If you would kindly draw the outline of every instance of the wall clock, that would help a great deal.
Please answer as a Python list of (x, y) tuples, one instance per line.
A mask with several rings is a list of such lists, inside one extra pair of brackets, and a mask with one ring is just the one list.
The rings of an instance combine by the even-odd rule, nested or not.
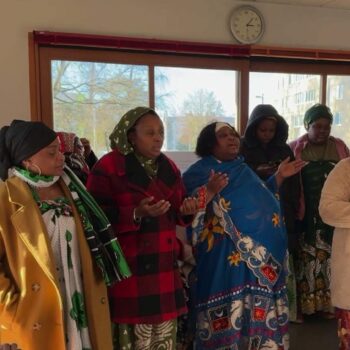
[(231, 31), (234, 37), (239, 43), (246, 44), (253, 44), (258, 42), (261, 38), (264, 32), (265, 26), (263, 17), (261, 13), (255, 8), (251, 6), (241, 6), (234, 9), (231, 15), (230, 20), (230, 25)]

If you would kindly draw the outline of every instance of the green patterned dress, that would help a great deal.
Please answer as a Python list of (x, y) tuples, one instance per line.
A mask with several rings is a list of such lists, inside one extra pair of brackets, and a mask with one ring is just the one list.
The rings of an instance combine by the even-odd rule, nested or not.
[(75, 223), (71, 206), (66, 198), (58, 198), (54, 200), (50, 200), (40, 201), (36, 195), (35, 196), (42, 214), (43, 219), (46, 226), (52, 249), (59, 283), (59, 287), (63, 303), (63, 311), (65, 323), (66, 339), (66, 350), (92, 350), (89, 336), (86, 311), (84, 303), (82, 277), (79, 249)]

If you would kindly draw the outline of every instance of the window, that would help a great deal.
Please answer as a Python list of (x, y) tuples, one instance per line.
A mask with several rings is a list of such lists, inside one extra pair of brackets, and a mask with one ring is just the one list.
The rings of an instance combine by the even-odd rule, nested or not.
[(292, 115), (291, 118), (292, 119), (292, 123), (291, 125), (294, 129), (297, 128), (303, 127), (303, 115)]
[(155, 67), (155, 107), (162, 117), (165, 125), (166, 135), (165, 143), (163, 148), (167, 151), (192, 151), (195, 149), (196, 137), (204, 126), (210, 122), (215, 120), (227, 122), (237, 127), (237, 103), (236, 98), (237, 72), (227, 70), (197, 69), (191, 68)]
[(250, 72), (250, 100), (249, 111), (251, 112), (255, 105), (261, 103), (265, 103), (272, 104), (277, 110), (286, 120), (289, 125), (289, 140), (293, 140), (306, 131), (303, 128), (303, 115), (307, 108), (320, 101), (320, 83), (321, 77), (318, 75), (310, 75), (300, 74), (302, 75), (283, 73), (264, 73)]
[(342, 124), (342, 114), (339, 112), (335, 112), (333, 116), (334, 120), (333, 121), (333, 125), (337, 126), (341, 126)]
[(56, 130), (75, 132), (78, 136), (89, 138), (94, 150), (99, 157), (109, 151), (109, 135), (123, 114), (128, 110), (139, 105), (147, 105), (155, 108), (165, 124), (165, 140), (163, 148), (176, 162), (183, 169), (193, 160), (195, 143), (200, 130), (209, 122), (215, 120), (226, 121), (239, 129), (238, 102), (241, 81), (240, 74), (247, 69), (247, 62), (238, 59), (218, 58), (161, 55), (152, 53), (145, 54), (116, 51), (48, 47), (40, 48), (40, 100), (45, 101), (41, 106), (42, 119)]
[(304, 132), (302, 120), (305, 112), (313, 104), (321, 102), (329, 105), (334, 115), (332, 133), (350, 144), (350, 124), (346, 102), (350, 91), (350, 63), (350, 54), (341, 53), (343, 61), (336, 61), (334, 52), (328, 55), (333, 61), (322, 61), (328, 54), (324, 52), (313, 59), (310, 50), (305, 53), (305, 59), (297, 59), (289, 57), (301, 57), (302, 51), (277, 49), (275, 55), (273, 48), (197, 43), (187, 43), (129, 38), (103, 37), (73, 34), (37, 32), (32, 35), (32, 53), (30, 70), (32, 118), (44, 121), (55, 128), (75, 132), (80, 136), (88, 137), (97, 153), (101, 155), (109, 150), (108, 136), (119, 119), (127, 110), (138, 105), (149, 105), (158, 111), (166, 127), (166, 137), (163, 150), (179, 154), (178, 162), (183, 160), (184, 154), (192, 154), (199, 130), (211, 120), (225, 120), (236, 126), (239, 132), (243, 133), (251, 110), (259, 103), (272, 103), (290, 125), (289, 140), (294, 139)]
[(107, 152), (109, 148), (109, 135), (125, 111), (139, 105), (147, 105), (149, 97), (148, 67), (143, 65), (110, 64), (106, 63), (75, 61), (52, 60), (51, 64), (52, 88), (53, 120), (54, 129), (58, 131), (64, 131), (68, 130), (89, 139), (96, 154), (100, 156)]
[(310, 102), (314, 103), (316, 100), (316, 93), (314, 89), (312, 89), (305, 92), (306, 95), (305, 98), (305, 102)]
[[(80, 136), (87, 137), (96, 153), (100, 156), (109, 150), (109, 135), (124, 113), (135, 106), (149, 104), (149, 67), (145, 65), (114, 64), (110, 63), (78, 61), (51, 60), (51, 69), (53, 120), (54, 129), (58, 131), (68, 129)], [(196, 139), (193, 135), (198, 135), (201, 129), (208, 123), (215, 120), (224, 121), (237, 127), (237, 103), (236, 98), (237, 72), (232, 70), (202, 69), (155, 66), (154, 71), (155, 108), (162, 118), (166, 132), (163, 150), (168, 151), (194, 151)]]
[(344, 85), (342, 84), (335, 86), (335, 98), (338, 100), (340, 100), (344, 98)]
[(348, 102), (350, 94), (350, 76), (338, 75), (331, 75), (327, 77), (327, 99), (326, 103), (330, 108), (333, 114), (332, 134), (342, 139), (350, 146), (350, 131), (349, 106)]

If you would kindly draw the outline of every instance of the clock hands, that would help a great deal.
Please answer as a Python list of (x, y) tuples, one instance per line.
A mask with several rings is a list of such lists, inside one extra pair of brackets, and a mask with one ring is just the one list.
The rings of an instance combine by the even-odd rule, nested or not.
[(253, 20), (252, 17), (246, 25), (246, 27), (253, 27), (254, 25), (255, 24), (251, 24)]
[(262, 36), (264, 31), (264, 22), (263, 17), (257, 9), (251, 6), (247, 6), (243, 5), (236, 8), (232, 14), (230, 19), (230, 23), (231, 31), (235, 39), (239, 42), (245, 44), (250, 44), (258, 42)]

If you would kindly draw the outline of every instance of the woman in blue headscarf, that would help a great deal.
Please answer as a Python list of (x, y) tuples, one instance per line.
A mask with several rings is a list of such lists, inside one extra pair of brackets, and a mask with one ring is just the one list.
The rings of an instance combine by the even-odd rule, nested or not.
[(202, 129), (197, 141), (196, 152), (201, 158), (186, 171), (183, 176), (185, 185), (189, 193), (196, 193), (204, 205), (193, 221), (191, 237), (195, 249), (196, 263), (195, 309), (196, 315), (196, 349), (233, 349), (237, 350), (288, 349), (288, 302), (286, 292), (286, 277), (285, 264), (287, 252), (287, 239), (280, 209), (278, 188), (284, 179), (298, 172), (304, 165), (303, 161), (288, 162), (288, 158), (281, 163), (276, 174), (270, 177), (265, 184), (245, 163), (238, 155), (240, 135), (227, 123), (215, 122)]

